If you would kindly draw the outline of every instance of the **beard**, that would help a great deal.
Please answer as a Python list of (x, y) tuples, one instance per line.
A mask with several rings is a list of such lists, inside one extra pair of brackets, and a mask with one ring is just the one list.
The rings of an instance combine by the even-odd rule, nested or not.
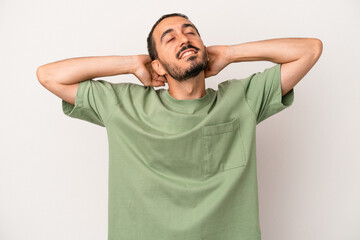
[(197, 56), (193, 56), (189, 57), (186, 61), (190, 61), (191, 62), (190, 66), (186, 69), (185, 70), (173, 64), (169, 64), (165, 62), (162, 62), (159, 58), (159, 60), (164, 67), (165, 69), (172, 78), (180, 82), (184, 81), (191, 78), (195, 77), (201, 72), (205, 70), (208, 66), (207, 54), (204, 50), (200, 63), (195, 60), (199, 57)]

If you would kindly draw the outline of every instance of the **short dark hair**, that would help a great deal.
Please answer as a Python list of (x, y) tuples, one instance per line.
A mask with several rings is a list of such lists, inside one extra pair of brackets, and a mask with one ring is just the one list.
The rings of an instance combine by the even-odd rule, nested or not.
[[(152, 61), (158, 58), (158, 54), (157, 54), (155, 42), (153, 38), (153, 34), (154, 30), (159, 23), (166, 18), (175, 16), (182, 17), (188, 20), (190, 19), (185, 15), (180, 13), (173, 13), (164, 15), (160, 18), (157, 21), (153, 26), (147, 38), (147, 47), (149, 55)], [(194, 26), (199, 36), (201, 36), (200, 35), (196, 27)]]

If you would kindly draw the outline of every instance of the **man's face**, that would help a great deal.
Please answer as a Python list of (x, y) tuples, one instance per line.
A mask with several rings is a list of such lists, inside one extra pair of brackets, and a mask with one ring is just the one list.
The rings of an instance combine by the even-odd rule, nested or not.
[(206, 69), (208, 63), (206, 50), (200, 37), (190, 21), (184, 18), (175, 16), (177, 17), (170, 17), (163, 20), (157, 25), (153, 33), (153, 38), (154, 38), (159, 61), (171, 77), (178, 81), (183, 81), (196, 76), (202, 71)]

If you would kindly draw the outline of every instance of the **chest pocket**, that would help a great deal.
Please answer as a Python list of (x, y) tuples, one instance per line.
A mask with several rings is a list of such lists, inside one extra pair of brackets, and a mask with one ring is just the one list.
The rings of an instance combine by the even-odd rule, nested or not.
[(211, 175), (216, 173), (222, 171), (228, 170), (233, 168), (242, 167), (246, 165), (245, 153), (242, 138), (240, 131), (239, 117), (229, 122), (214, 125), (204, 126), (202, 129), (202, 142), (203, 158), (202, 171), (203, 175)]

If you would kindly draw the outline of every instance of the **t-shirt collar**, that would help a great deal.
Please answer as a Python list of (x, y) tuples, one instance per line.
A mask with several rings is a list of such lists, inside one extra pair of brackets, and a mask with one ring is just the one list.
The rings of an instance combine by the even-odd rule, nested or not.
[(176, 99), (169, 94), (168, 89), (161, 89), (161, 98), (166, 106), (167, 107), (174, 111), (178, 111), (179, 112), (192, 114), (200, 110), (209, 103), (209, 102), (212, 98), (212, 93), (213, 92), (208, 89), (206, 89), (206, 93), (203, 97), (195, 99), (190, 99), (180, 100)]

